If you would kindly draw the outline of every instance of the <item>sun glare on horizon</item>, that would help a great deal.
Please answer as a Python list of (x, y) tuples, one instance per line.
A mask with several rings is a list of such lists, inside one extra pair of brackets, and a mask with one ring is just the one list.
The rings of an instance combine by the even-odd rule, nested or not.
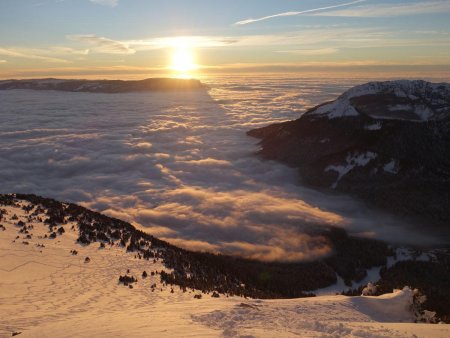
[(192, 49), (186, 42), (183, 41), (174, 46), (173, 53), (171, 59), (171, 67), (170, 65), (171, 70), (175, 72), (179, 76), (186, 76), (190, 74), (198, 68), (198, 67), (195, 61), (194, 53)]

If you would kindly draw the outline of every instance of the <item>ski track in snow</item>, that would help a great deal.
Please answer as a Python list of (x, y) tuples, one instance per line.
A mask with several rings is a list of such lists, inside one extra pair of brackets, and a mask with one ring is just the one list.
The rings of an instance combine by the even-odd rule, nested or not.
[[(144, 336), (173, 337), (414, 337), (444, 337), (450, 334), (449, 325), (413, 324), (408, 309), (409, 293), (401, 291), (379, 297), (324, 296), (313, 298), (282, 300), (264, 300), (229, 297), (212, 298), (208, 294), (199, 300), (193, 299), (194, 291), (184, 293), (174, 286), (174, 293), (170, 292), (170, 286), (162, 286), (158, 277), (141, 278), (142, 271), (164, 270), (163, 263), (136, 259), (133, 254), (114, 246), (101, 249), (94, 243), (88, 246), (82, 246), (75, 243), (79, 231), (70, 229), (73, 223), (64, 224), (66, 232), (54, 239), (43, 238), (43, 234), (48, 234), (48, 226), (41, 222), (27, 220), (28, 214), (20, 207), (0, 207), (8, 211), (1, 222), (7, 230), (0, 232), (0, 310), (2, 314), (0, 321), (0, 337), (10, 337), (13, 332), (21, 332), (20, 337), (72, 337), (77, 336), (140, 337)], [(118, 283), (118, 276), (126, 274), (127, 270), (139, 279), (132, 290)], [(32, 226), (31, 239), (25, 239), (26, 235), (17, 232), (21, 228), (15, 225), (21, 220)], [(150, 286), (157, 282), (156, 292), (151, 292)], [(79, 252), (75, 257), (69, 252), (74, 249)], [(90, 263), (84, 263), (85, 257), (90, 257)], [(18, 215), (18, 220), (11, 219), (14, 214)], [(35, 245), (44, 243), (43, 249)], [(27, 201), (20, 205), (30, 205)]]

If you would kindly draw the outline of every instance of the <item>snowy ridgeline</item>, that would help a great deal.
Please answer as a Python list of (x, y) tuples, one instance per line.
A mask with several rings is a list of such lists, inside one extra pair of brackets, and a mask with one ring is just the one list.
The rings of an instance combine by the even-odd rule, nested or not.
[[(161, 271), (171, 272), (157, 255), (151, 260), (141, 259), (137, 252), (127, 252), (119, 245), (113, 245), (100, 241), (100, 245), (83, 245), (77, 242), (79, 235), (78, 222), (66, 217), (62, 225), (54, 226), (45, 207), (22, 200), (14, 204), (1, 206), (2, 213), (0, 232), (0, 268), (2, 275), (0, 282), (1, 314), (0, 337), (19, 334), (23, 337), (51, 336), (56, 337), (79, 336), (186, 336), (205, 337), (224, 336), (228, 337), (251, 336), (397, 337), (425, 336), (430, 337), (442, 337), (450, 335), (450, 327), (445, 325), (413, 324), (415, 317), (412, 308), (415, 294), (407, 288), (377, 297), (368, 296), (364, 297), (329, 296), (284, 300), (262, 300), (202, 293), (196, 290), (173, 287), (161, 281)], [(119, 281), (119, 276), (128, 276), (131, 280), (124, 284)]]
[[(426, 121), (446, 118), (450, 116), (450, 84), (446, 83), (435, 84), (419, 80), (414, 81), (402, 80), (397, 81), (371, 82), (356, 86), (345, 92), (334, 101), (320, 106), (312, 110), (307, 114), (314, 115), (325, 116), (332, 119), (342, 117), (360, 116), (360, 110), (357, 104), (354, 103), (355, 99), (377, 97), (376, 111), (369, 111), (367, 115), (379, 119), (402, 119), (416, 121)], [(397, 104), (390, 104), (391, 100), (387, 100), (386, 104), (380, 104), (380, 98), (387, 98), (388, 96), (396, 99)], [(362, 106), (373, 105), (367, 98)]]

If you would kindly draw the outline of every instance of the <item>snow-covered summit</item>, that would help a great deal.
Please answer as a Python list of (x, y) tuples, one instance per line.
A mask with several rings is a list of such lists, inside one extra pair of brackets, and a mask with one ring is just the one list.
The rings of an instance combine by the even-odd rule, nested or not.
[(334, 101), (318, 106), (306, 114), (313, 115), (326, 116), (329, 118), (334, 118), (365, 115), (378, 119), (397, 119), (417, 121), (439, 120), (450, 117), (450, 83), (432, 83), (421, 80), (398, 80), (394, 81), (372, 82), (356, 86), (345, 92)]

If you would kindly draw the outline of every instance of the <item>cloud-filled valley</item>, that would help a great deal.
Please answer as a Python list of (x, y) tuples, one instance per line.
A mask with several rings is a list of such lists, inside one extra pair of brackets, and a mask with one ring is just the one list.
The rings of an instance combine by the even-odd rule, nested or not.
[[(257, 140), (247, 137), (245, 131), (275, 122), (298, 117), (306, 108), (333, 98), (353, 84), (353, 80), (283, 79), (255, 78), (242, 85), (242, 79), (227, 78), (211, 81), (209, 90), (186, 93), (159, 93), (105, 94), (24, 91), (0, 91), (0, 176), (2, 193), (24, 192), (75, 202), (142, 227), (152, 234), (188, 248), (236, 254), (266, 260), (299, 260), (326, 255), (330, 250), (326, 240), (315, 230), (319, 226), (334, 225), (344, 227), (353, 233), (400, 241), (408, 229), (399, 225), (398, 220), (370, 210), (347, 196), (329, 195), (300, 186), (296, 171), (274, 162), (261, 160), (254, 154), (258, 149)], [(410, 242), (418, 238), (410, 235)]]

